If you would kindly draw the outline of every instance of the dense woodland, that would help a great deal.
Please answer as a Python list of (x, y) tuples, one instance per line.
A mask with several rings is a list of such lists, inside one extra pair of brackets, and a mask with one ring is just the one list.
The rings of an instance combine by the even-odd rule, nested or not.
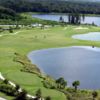
[(50, 13), (54, 12), (63, 13), (74, 13), (89, 14), (100, 14), (100, 3), (98, 2), (74, 2), (70, 1), (58, 0), (0, 0), (0, 19), (9, 19), (13, 20), (18, 19), (16, 20), (20, 19), (20, 15), (19, 17), (17, 13), (26, 12), (43, 12)]
[(100, 11), (100, 3), (94, 2), (74, 2), (70, 1), (56, 0), (0, 0), (0, 5), (4, 7), (12, 9), (17, 12), (26, 12), (31, 11), (35, 12), (33, 11), (40, 12), (55, 12), (70, 13), (76, 11), (82, 13), (89, 13), (93, 14), (95, 13), (97, 14), (98, 13), (99, 15)]

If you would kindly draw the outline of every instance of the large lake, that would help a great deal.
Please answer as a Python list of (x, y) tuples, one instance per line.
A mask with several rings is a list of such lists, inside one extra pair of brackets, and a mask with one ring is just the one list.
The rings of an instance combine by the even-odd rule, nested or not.
[[(68, 16), (63, 14), (62, 15), (60, 14), (34, 14), (31, 16), (38, 18), (48, 20), (59, 21), (60, 16), (62, 16), (63, 17), (65, 22), (68, 22)], [(86, 23), (91, 24), (94, 22), (96, 25), (100, 26), (100, 17), (95, 16), (97, 17), (93, 16), (86, 16), (84, 22), (82, 19), (82, 23)]]
[(41, 71), (46, 73), (57, 79), (57, 78), (62, 77), (63, 77), (68, 81), (68, 85), (71, 86), (71, 83), (76, 80), (79, 80), (81, 83), (80, 88), (85, 89), (100, 89), (100, 48), (94, 48), (86, 46), (72, 46), (74, 47), (57, 48), (48, 49), (33, 51), (28, 54), (29, 59), (33, 62), (31, 63), (38, 65), (38, 66), (41, 70)]

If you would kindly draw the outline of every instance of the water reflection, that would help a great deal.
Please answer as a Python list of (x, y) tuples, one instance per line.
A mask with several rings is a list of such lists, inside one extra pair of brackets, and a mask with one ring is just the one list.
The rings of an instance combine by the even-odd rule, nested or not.
[[(63, 17), (65, 22), (68, 22), (68, 16), (63, 14), (58, 14), (60, 15), (56, 14), (33, 14), (35, 15), (31, 15), (34, 17), (47, 20), (59, 21), (60, 16), (62, 16)], [(99, 26), (100, 26), (100, 17), (96, 16), (86, 16), (84, 22), (82, 19), (82, 23), (86, 23), (91, 24), (93, 23)]]

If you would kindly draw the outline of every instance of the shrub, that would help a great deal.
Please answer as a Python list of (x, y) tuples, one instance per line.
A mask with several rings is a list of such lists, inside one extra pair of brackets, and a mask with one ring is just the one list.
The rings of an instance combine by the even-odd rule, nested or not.
[(99, 94), (95, 91), (92, 92), (93, 100), (95, 100), (95, 99), (98, 95)]
[(18, 94), (14, 100), (27, 100), (28, 99), (27, 96), (27, 91), (26, 90), (22, 90), (22, 92), (18, 93)]
[(36, 92), (36, 96), (37, 98), (41, 98), (42, 97), (42, 93), (41, 89), (38, 89)]
[(46, 100), (51, 100), (51, 97), (49, 96), (44, 99)]
[(16, 95), (15, 88), (14, 89), (11, 85), (2, 83), (1, 85), (0, 83), (0, 91), (7, 94), (7, 95), (14, 96)]
[(8, 84), (9, 82), (8, 78), (7, 80), (6, 78), (3, 82), (3, 83)]

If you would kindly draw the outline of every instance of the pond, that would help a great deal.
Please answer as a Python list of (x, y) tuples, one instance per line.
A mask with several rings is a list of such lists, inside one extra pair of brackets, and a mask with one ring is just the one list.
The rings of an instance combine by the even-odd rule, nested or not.
[[(67, 15), (61, 14), (34, 14), (31, 16), (42, 19), (55, 21), (59, 21), (60, 16), (62, 16), (63, 17), (65, 22), (68, 22), (68, 15), (66, 14)], [(82, 20), (81, 19), (81, 23), (85, 23), (92, 24), (94, 21), (94, 25), (95, 24), (99, 26), (100, 26), (100, 17), (98, 16), (86, 16), (84, 21)]]
[(73, 35), (72, 38), (76, 39), (85, 40), (98, 41), (100, 41), (100, 32), (92, 32), (85, 34)]
[(29, 59), (31, 60), (33, 64), (35, 64), (40, 68), (42, 72), (44, 72), (48, 74), (56, 79), (60, 77), (64, 77), (67, 81), (68, 82), (68, 86), (71, 86), (71, 83), (76, 80), (79, 80), (81, 84), (80, 87), (80, 88), (85, 89), (100, 89), (100, 56), (100, 48), (98, 48), (94, 47), (94, 48), (86, 46), (72, 46), (74, 47), (57, 48), (48, 49), (33, 51), (28, 54)]

